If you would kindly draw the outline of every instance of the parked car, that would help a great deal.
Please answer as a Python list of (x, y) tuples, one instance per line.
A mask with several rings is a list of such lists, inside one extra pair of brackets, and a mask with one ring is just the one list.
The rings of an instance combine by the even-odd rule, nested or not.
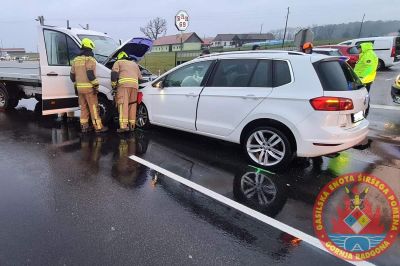
[(321, 54), (331, 56), (343, 56), (338, 49), (328, 48), (324, 48), (316, 47), (314, 48), (313, 49), (313, 53)]
[(392, 84), (391, 92), (391, 96), (394, 102), (398, 104), (400, 104), (400, 75), (398, 75), (393, 85)]
[(365, 42), (369, 42), (373, 43), (375, 52), (379, 58), (378, 69), (382, 69), (396, 65), (400, 62), (400, 36), (388, 36), (386, 37), (372, 37), (355, 39), (346, 41), (338, 44), (341, 45), (349, 45), (356, 46), (360, 44)]
[(316, 54), (307, 55), (302, 53), (283, 51), (257, 51), (255, 52), (236, 52), (213, 54), (198, 58), (174, 68), (147, 85), (141, 90), (142, 102), (138, 108), (138, 127), (144, 128), (152, 124), (189, 132), (240, 144), (245, 154), (253, 164), (267, 168), (279, 168), (288, 165), (294, 157), (315, 157), (344, 150), (357, 145), (367, 136), (369, 122), (363, 117), (368, 104), (368, 93), (349, 65), (339, 57), (332, 57)]
[(344, 56), (346, 56), (349, 58), (348, 63), (352, 68), (354, 68), (359, 58), (359, 53), (357, 48), (355, 47), (357, 46), (345, 45), (326, 45), (322, 46), (318, 46), (317, 48), (329, 48), (338, 49), (340, 53)]

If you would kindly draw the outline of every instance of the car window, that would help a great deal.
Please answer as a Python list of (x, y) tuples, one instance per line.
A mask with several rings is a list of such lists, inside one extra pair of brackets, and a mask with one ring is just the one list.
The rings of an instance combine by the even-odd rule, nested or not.
[(205, 61), (191, 64), (180, 68), (167, 75), (168, 76), (164, 79), (163, 86), (166, 87), (197, 87), (201, 86), (201, 84), (206, 73), (212, 62), (213, 61)]
[(340, 50), (333, 50), (335, 51), (330, 51), (329, 54), (331, 56), (342, 56), (342, 54), (338, 51)]
[(359, 54), (358, 49), (356, 47), (352, 47), (348, 49), (347, 52), (352, 55), (356, 55)]
[(220, 61), (214, 74), (211, 82), (209, 86), (214, 87), (246, 87), (248, 86), (254, 70), (257, 64), (257, 60), (251, 59), (227, 59)]
[(327, 61), (314, 64), (316, 71), (321, 82), (322, 86), (325, 91), (342, 91), (355, 90), (361, 87), (361, 82), (349, 65), (345, 62), (339, 61)]
[(314, 53), (326, 55), (329, 55), (329, 52), (327, 51), (319, 50), (315, 50), (314, 48), (313, 53)]
[(274, 87), (278, 87), (287, 84), (291, 82), (291, 75), (289, 66), (287, 61), (278, 60), (274, 60), (273, 63), (273, 85)]
[(365, 41), (360, 41), (355, 43), (356, 46), (363, 43), (370, 43), (374, 44), (375, 41), (373, 40), (363, 40)]
[(270, 60), (260, 60), (258, 63), (250, 82), (249, 86), (252, 87), (272, 87), (272, 61)]
[(49, 30), (44, 30), (44, 34), (46, 50), (47, 55), (48, 65), (65, 66), (70, 66), (73, 60), (80, 52), (79, 48), (73, 40), (65, 34), (60, 32)]
[(351, 45), (351, 42), (344, 42), (341, 44), (346, 45)]

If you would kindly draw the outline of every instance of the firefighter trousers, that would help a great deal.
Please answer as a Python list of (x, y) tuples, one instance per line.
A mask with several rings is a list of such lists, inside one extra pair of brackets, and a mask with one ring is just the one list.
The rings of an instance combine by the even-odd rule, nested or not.
[(119, 87), (117, 90), (117, 104), (119, 115), (119, 121), (120, 129), (124, 129), (128, 128), (128, 123), (130, 128), (135, 128), (136, 119), (137, 97), (137, 89), (130, 87)]
[(93, 125), (96, 130), (101, 130), (103, 127), (101, 119), (99, 114), (98, 99), (97, 95), (92, 92), (83, 93), (79, 92), (78, 94), (81, 113), (80, 121), (82, 128), (88, 127), (89, 125), (89, 119), (90, 117), (93, 124)]

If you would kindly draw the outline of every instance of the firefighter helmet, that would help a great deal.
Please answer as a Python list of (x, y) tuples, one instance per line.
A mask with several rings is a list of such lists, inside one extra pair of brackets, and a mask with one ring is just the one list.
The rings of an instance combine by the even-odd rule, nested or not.
[(117, 59), (120, 60), (124, 58), (128, 58), (128, 56), (126, 52), (122, 51), (118, 54)]
[(95, 45), (93, 41), (88, 38), (83, 38), (82, 41), (82, 48), (87, 48), (93, 50), (95, 47)]

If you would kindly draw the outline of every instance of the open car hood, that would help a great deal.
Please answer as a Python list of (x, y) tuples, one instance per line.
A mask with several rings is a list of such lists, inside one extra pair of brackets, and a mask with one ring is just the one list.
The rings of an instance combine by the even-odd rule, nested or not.
[(153, 43), (151, 39), (139, 37), (135, 37), (127, 41), (117, 48), (117, 50), (112, 53), (103, 64), (105, 65), (116, 58), (119, 52), (124, 51), (127, 53), (130, 58), (137, 60), (137, 62), (141, 60), (145, 55), (147, 52), (151, 50)]

